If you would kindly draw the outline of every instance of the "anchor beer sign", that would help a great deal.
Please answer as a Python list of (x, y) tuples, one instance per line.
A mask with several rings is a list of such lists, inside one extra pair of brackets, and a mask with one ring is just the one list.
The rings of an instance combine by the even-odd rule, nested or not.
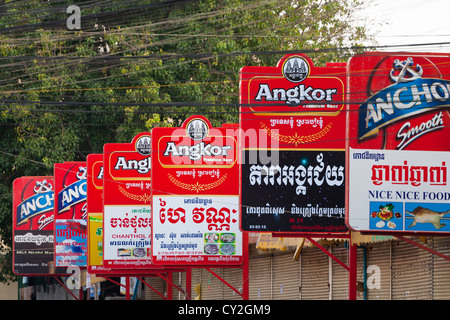
[(237, 162), (237, 128), (229, 127), (213, 128), (208, 120), (201, 116), (192, 116), (184, 121), (181, 128), (156, 128), (152, 129), (152, 190), (152, 257), (155, 264), (168, 265), (238, 265), (243, 263), (242, 234), (239, 228), (239, 170)]
[(55, 268), (54, 259), (54, 181), (53, 177), (47, 176), (20, 177), (13, 181), (13, 272), (18, 275), (33, 275), (66, 274), (65, 268)]
[(348, 161), (349, 168), (348, 191), (348, 209), (347, 224), (351, 229), (387, 232), (430, 232), (443, 233), (450, 232), (450, 224), (444, 222), (450, 215), (450, 195), (448, 191), (450, 138), (450, 56), (446, 54), (418, 53), (365, 53), (351, 58), (348, 65), (350, 98), (348, 106)]
[(346, 232), (345, 217), (345, 124), (346, 118), (344, 106), (346, 75), (345, 64), (329, 64), (325, 67), (315, 67), (311, 59), (303, 54), (290, 54), (283, 57), (275, 67), (260, 67), (246, 66), (240, 70), (240, 101), (241, 157), (242, 167), (241, 182), (242, 230), (254, 232), (336, 232)]
[(87, 264), (87, 216), (86, 201), (87, 197), (86, 166), (86, 162), (66, 162), (62, 163), (56, 163), (54, 167), (55, 191), (55, 260), (56, 266), (74, 266), (85, 267)]

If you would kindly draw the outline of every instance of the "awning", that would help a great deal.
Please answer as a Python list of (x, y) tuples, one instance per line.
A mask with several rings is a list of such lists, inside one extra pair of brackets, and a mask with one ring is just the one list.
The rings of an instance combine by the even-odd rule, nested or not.
[[(265, 250), (278, 250), (285, 251), (289, 249), (294, 249), (301, 245), (304, 247), (312, 247), (315, 245), (307, 239), (303, 237), (275, 237), (270, 233), (259, 233), (256, 243), (256, 249)], [(353, 244), (361, 245), (362, 244), (379, 242), (388, 241), (394, 239), (394, 236), (382, 235), (363, 235), (359, 232), (352, 232), (351, 239)], [(314, 237), (313, 240), (322, 243), (322, 244), (331, 243), (338, 241), (344, 241), (347, 239), (327, 237), (319, 238)]]

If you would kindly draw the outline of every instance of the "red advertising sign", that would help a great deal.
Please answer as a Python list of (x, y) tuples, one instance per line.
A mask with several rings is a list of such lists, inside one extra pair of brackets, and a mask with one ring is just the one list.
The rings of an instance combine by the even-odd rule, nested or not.
[(86, 200), (87, 194), (86, 175), (87, 171), (86, 166), (86, 162), (66, 162), (54, 164), (54, 170), (55, 192), (55, 206), (54, 210), (55, 218), (55, 258), (56, 266), (72, 266), (85, 267), (87, 264), (87, 217)]
[(450, 195), (447, 184), (450, 178), (449, 158), (450, 142), (450, 54), (432, 53), (395, 53), (369, 52), (352, 57), (349, 61), (348, 68), (349, 77), (348, 88), (350, 95), (348, 107), (348, 190), (348, 207), (347, 224), (351, 229), (360, 231), (426, 233), (449, 233), (450, 229), (441, 221), (450, 210)]
[(346, 71), (345, 64), (330, 64), (325, 67), (315, 67), (309, 57), (303, 54), (288, 54), (283, 57), (275, 67), (243, 67), (240, 73), (240, 94), (241, 160), (242, 164), (241, 181), (242, 230), (256, 232), (315, 232), (346, 232), (345, 219), (345, 123), (346, 119), (344, 99), (345, 95)]
[(104, 199), (103, 218), (103, 267), (108, 268), (131, 269), (147, 268), (152, 266), (150, 250), (151, 236), (151, 134), (145, 132), (137, 135), (131, 143), (113, 143), (104, 145), (103, 162), (104, 167), (103, 178), (103, 195)]
[(309, 57), (303, 54), (288, 54), (281, 59), (275, 67), (260, 67), (246, 66), (240, 70), (240, 93), (241, 115), (240, 124), (245, 138), (243, 148), (256, 148), (273, 147), (293, 149), (323, 149), (332, 150), (345, 148), (345, 96), (346, 68), (340, 64), (330, 67), (315, 67)]
[(35, 275), (66, 274), (65, 268), (56, 268), (54, 261), (54, 181), (53, 177), (45, 176), (39, 176), (35, 177), (25, 177), (17, 178), (13, 183), (13, 272), (18, 275)]
[(201, 116), (192, 116), (184, 121), (181, 128), (153, 128), (152, 133), (152, 179), (153, 183), (152, 188), (152, 257), (155, 264), (170, 265), (178, 264), (185, 265), (239, 265), (243, 263), (242, 249), (242, 234), (239, 228), (239, 168), (237, 162), (237, 128), (231, 127), (213, 128), (208, 120)]
[(89, 154), (86, 159), (87, 167), (87, 206), (88, 248), (88, 272), (94, 274), (104, 273), (109, 270), (103, 267), (103, 154)]
[(449, 109), (450, 85), (450, 55), (438, 53), (393, 53), (370, 52), (354, 56), (349, 60), (348, 69), (349, 78), (348, 131), (348, 145), (352, 148), (365, 149), (419, 150), (438, 151), (450, 151), (450, 144), (447, 139), (450, 135), (450, 113)]

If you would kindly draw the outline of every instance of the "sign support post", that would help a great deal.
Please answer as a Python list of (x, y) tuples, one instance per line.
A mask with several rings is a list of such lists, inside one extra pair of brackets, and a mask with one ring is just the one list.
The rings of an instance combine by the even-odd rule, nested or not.
[(349, 274), (349, 300), (356, 300), (356, 296), (357, 274), (357, 244), (352, 243), (352, 238), (350, 234), (349, 249), (349, 270), (348, 268)]

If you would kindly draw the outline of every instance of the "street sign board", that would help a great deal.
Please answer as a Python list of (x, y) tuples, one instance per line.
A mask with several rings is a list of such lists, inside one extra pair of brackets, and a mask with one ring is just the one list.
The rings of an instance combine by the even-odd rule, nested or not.
[(344, 100), (345, 96), (346, 74), (345, 64), (335, 64), (324, 67), (315, 67), (311, 59), (303, 54), (288, 54), (281, 59), (275, 67), (246, 66), (240, 70), (240, 134), (242, 171), (241, 176), (242, 192), (241, 196), (242, 218), (242, 231), (258, 232), (297, 233), (303, 232), (310, 233), (340, 233), (348, 231), (345, 224), (345, 107)]
[(347, 225), (353, 230), (359, 231), (417, 233), (446, 233), (450, 231), (444, 221), (450, 217), (450, 202), (447, 182), (449, 178), (450, 124), (450, 54), (403, 52), (369, 52), (353, 56), (348, 63), (348, 80), (349, 100), (347, 108), (348, 120), (347, 153), (348, 175)]
[(155, 264), (170, 265), (193, 265), (200, 266), (240, 265), (243, 261), (242, 234), (239, 228), (239, 169), (237, 161), (237, 128), (233, 127), (214, 128), (204, 116), (192, 116), (185, 120), (182, 127), (176, 128), (165, 127), (152, 129), (152, 223), (152, 256)]
[(131, 143), (109, 143), (104, 145), (103, 160), (103, 199), (104, 203), (103, 212), (103, 264), (104, 268), (133, 269), (148, 268), (152, 266), (150, 250), (151, 244), (151, 150), (151, 133), (143, 132), (134, 137)]

